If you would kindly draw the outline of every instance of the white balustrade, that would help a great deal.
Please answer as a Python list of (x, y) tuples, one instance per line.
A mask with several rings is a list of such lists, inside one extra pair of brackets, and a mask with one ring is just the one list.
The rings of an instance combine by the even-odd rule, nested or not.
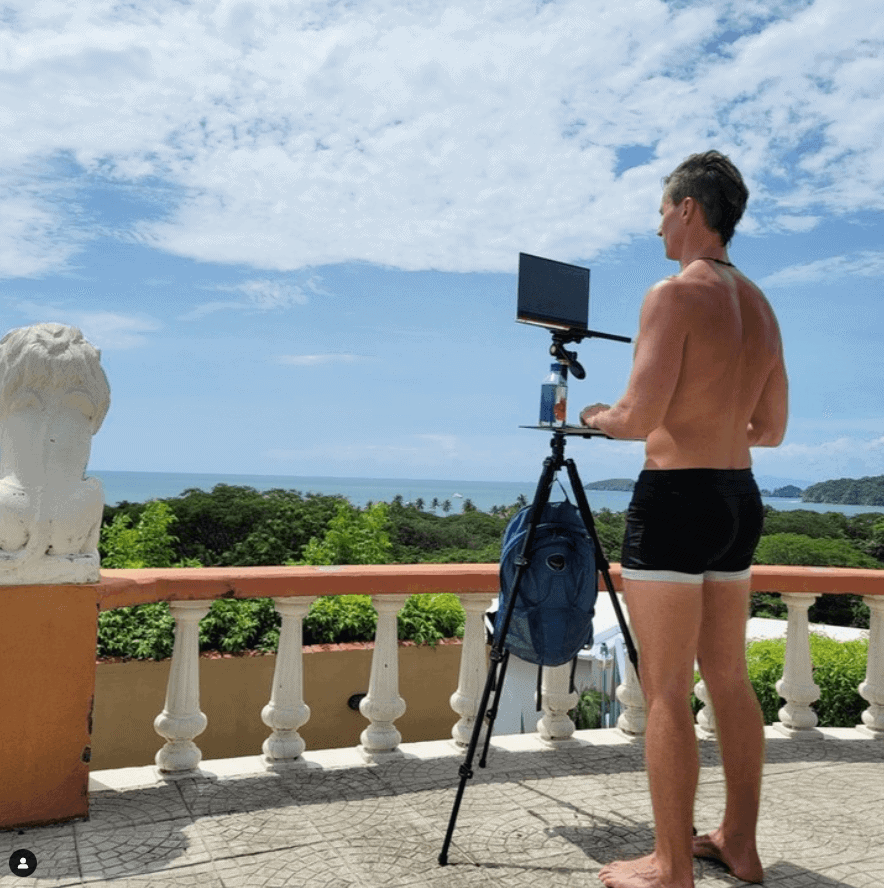
[(778, 712), (781, 721), (775, 723), (774, 728), (789, 737), (799, 739), (821, 738), (822, 734), (815, 729), (819, 719), (809, 705), (819, 699), (820, 687), (814, 683), (810, 650), (808, 610), (816, 599), (816, 595), (801, 593), (782, 593), (782, 598), (788, 609), (787, 635), (783, 678), (776, 683), (776, 690), (786, 703)]
[(200, 711), (199, 688), (199, 622), (209, 612), (212, 601), (176, 601), (170, 603), (170, 610), (175, 622), (175, 638), (164, 709), (154, 722), (155, 731), (167, 741), (155, 756), (156, 765), (164, 775), (169, 776), (191, 773), (198, 768), (203, 754), (192, 740), (204, 731), (207, 725), (207, 717)]
[(303, 620), (316, 597), (275, 598), (276, 611), (281, 615), (281, 627), (270, 702), (263, 709), (261, 715), (262, 721), (273, 730), (262, 746), (264, 765), (269, 769), (278, 769), (304, 763), (301, 757), (306, 745), (297, 730), (309, 720), (311, 708), (304, 702), (303, 681), (303, 658), (302, 637)]
[(572, 665), (570, 662), (556, 667), (543, 667), (541, 686), (541, 707), (544, 714), (537, 723), (537, 730), (542, 740), (548, 745), (561, 746), (571, 740), (576, 726), (567, 713), (576, 706), (579, 699), (579, 693), (570, 690)]
[(866, 679), (859, 685), (859, 694), (871, 704), (862, 714), (862, 725), (858, 726), (858, 730), (865, 735), (877, 739), (884, 739), (884, 596), (865, 596), (864, 600), (871, 610), (869, 647), (868, 649)]
[[(486, 634), (483, 616), (491, 601), (483, 596), (460, 594), (458, 597), (465, 611), (465, 624), (457, 689), (450, 699), (451, 708), (460, 717), (452, 729), (452, 738), (459, 749), (466, 751), (474, 730), (487, 673)], [(484, 741), (486, 727), (480, 736), (480, 743)]]
[(617, 721), (617, 726), (620, 731), (632, 738), (642, 737), (646, 733), (647, 717), (647, 706), (636, 671), (630, 660), (627, 659), (625, 678), (624, 682), (617, 687), (616, 694), (617, 699), (621, 704), (621, 713)]
[[(194, 773), (201, 761), (201, 752), (193, 741), (208, 725), (199, 703), (199, 622), (208, 612), (212, 602), (176, 601), (169, 605), (175, 621), (175, 642), (164, 709), (154, 722), (155, 731), (168, 741), (156, 755), (156, 764), (165, 777)], [(282, 622), (270, 702), (262, 709), (261, 718), (272, 731), (262, 746), (264, 767), (275, 769), (303, 764), (305, 744), (298, 731), (310, 718), (310, 708), (304, 700), (302, 625), (314, 597), (287, 597), (274, 600)], [(406, 712), (406, 703), (399, 694), (397, 616), (407, 597), (403, 594), (380, 594), (372, 597), (378, 620), (368, 693), (359, 706), (361, 713), (371, 722), (360, 736), (360, 753), (368, 763), (396, 754), (402, 738), (394, 722)], [(808, 611), (817, 596), (804, 593), (782, 593), (788, 609), (787, 643), (783, 676), (775, 687), (785, 702), (774, 727), (789, 738), (813, 738), (822, 736), (811, 704), (819, 698), (820, 688), (814, 683), (810, 652)], [(485, 616), (489, 598), (464, 592), (458, 596), (466, 613), (457, 691), (450, 698), (451, 708), (459, 717), (451, 732), (454, 745), (463, 752), (470, 743), (487, 672)], [(857, 690), (869, 704), (856, 729), (868, 737), (884, 740), (884, 596), (865, 596), (872, 613), (866, 677)], [(568, 714), (580, 697), (570, 689), (571, 664), (544, 669), (542, 680), (542, 716), (536, 726), (540, 738), (546, 745), (555, 746), (572, 742), (575, 726)], [(647, 707), (634, 666), (627, 661), (624, 680), (615, 691), (622, 708), (616, 727), (634, 739), (646, 733)], [(703, 737), (715, 737), (715, 713), (705, 684), (701, 678), (694, 690), (703, 705), (697, 716), (698, 734)]]
[(372, 762), (397, 753), (401, 735), (394, 725), (395, 720), (406, 712), (406, 704), (398, 692), (398, 640), (397, 613), (404, 605), (406, 596), (399, 594), (380, 594), (373, 597), (373, 604), (378, 614), (378, 619), (368, 695), (360, 703), (360, 713), (370, 720), (370, 725), (361, 733), (359, 750), (366, 762)]
[[(647, 717), (647, 705), (641, 687), (639, 677), (631, 661), (627, 655), (623, 682), (616, 688), (615, 695), (621, 706), (621, 712), (617, 721), (617, 728), (628, 737), (633, 738), (643, 737), (646, 731)], [(628, 623), (629, 630), (636, 645), (635, 635)]]
[(717, 730), (716, 726), (714, 710), (709, 692), (704, 680), (701, 679), (695, 686), (694, 691), (698, 699), (704, 704), (697, 714), (696, 721), (699, 731), (700, 736), (707, 739), (715, 736)]

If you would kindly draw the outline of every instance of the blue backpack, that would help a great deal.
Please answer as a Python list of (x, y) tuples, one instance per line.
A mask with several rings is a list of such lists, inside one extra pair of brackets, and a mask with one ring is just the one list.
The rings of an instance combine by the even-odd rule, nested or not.
[[(598, 592), (598, 582), (594, 544), (576, 507), (568, 501), (547, 502), (535, 532), (532, 549), (525, 554), (529, 563), (522, 574), (515, 606), (504, 644), (508, 651), (523, 660), (542, 666), (558, 666), (574, 659), (582, 648), (592, 644), (594, 608)], [(494, 623), (494, 637), (499, 638), (512, 595), (518, 557), (524, 544), (531, 505), (513, 516), (504, 532), (500, 566), (500, 593)]]

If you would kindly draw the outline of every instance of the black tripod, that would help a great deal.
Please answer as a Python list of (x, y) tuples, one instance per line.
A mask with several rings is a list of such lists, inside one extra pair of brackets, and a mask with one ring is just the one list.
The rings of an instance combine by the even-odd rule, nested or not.
[[(593, 517), (574, 460), (564, 458), (565, 439), (567, 435), (586, 437), (603, 435), (596, 430), (580, 427), (552, 428), (551, 453), (545, 460), (532, 505), (523, 546), (516, 563), (517, 567), (513, 583), (513, 589), (499, 634), (495, 639), (490, 654), (491, 662), (466, 757), (459, 770), (460, 780), (441, 853), (438, 859), (440, 865), (445, 866), (448, 862), (448, 852), (467, 781), (473, 776), (472, 765), (479, 742), (483, 724), (487, 723), (487, 730), (479, 766), (484, 768), (503, 686), (509, 655), (505, 642), (517, 599), (520, 581), (529, 563), (527, 554), (531, 552), (537, 525), (550, 496), (557, 472), (563, 467), (567, 469), (570, 482), (582, 520), (595, 547), (596, 567), (602, 574), (622, 631), (630, 660), (637, 671), (638, 667), (638, 656), (610, 576), (608, 563), (598, 538)], [(492, 692), (495, 698), (489, 709)]]

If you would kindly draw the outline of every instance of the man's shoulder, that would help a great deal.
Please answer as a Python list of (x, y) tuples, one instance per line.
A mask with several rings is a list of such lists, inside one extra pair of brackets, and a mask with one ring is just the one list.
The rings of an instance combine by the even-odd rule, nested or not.
[(671, 311), (675, 312), (684, 310), (696, 295), (696, 288), (679, 276), (673, 276), (659, 281), (650, 287), (645, 298), (645, 304), (649, 309), (657, 311)]

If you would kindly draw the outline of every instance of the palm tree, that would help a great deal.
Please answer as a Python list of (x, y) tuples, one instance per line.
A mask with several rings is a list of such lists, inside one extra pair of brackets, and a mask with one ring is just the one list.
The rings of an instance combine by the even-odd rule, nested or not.
[(422, 497), (418, 497), (415, 502), (415, 506), (417, 510), (422, 511), (425, 503)]
[(442, 504), (442, 506), (443, 512), (447, 513), (449, 512), (451, 508), (451, 504), (450, 500), (446, 499)]
[(438, 497), (434, 497), (431, 504), (431, 507), (434, 511), (438, 509), (440, 504), (439, 501)]

